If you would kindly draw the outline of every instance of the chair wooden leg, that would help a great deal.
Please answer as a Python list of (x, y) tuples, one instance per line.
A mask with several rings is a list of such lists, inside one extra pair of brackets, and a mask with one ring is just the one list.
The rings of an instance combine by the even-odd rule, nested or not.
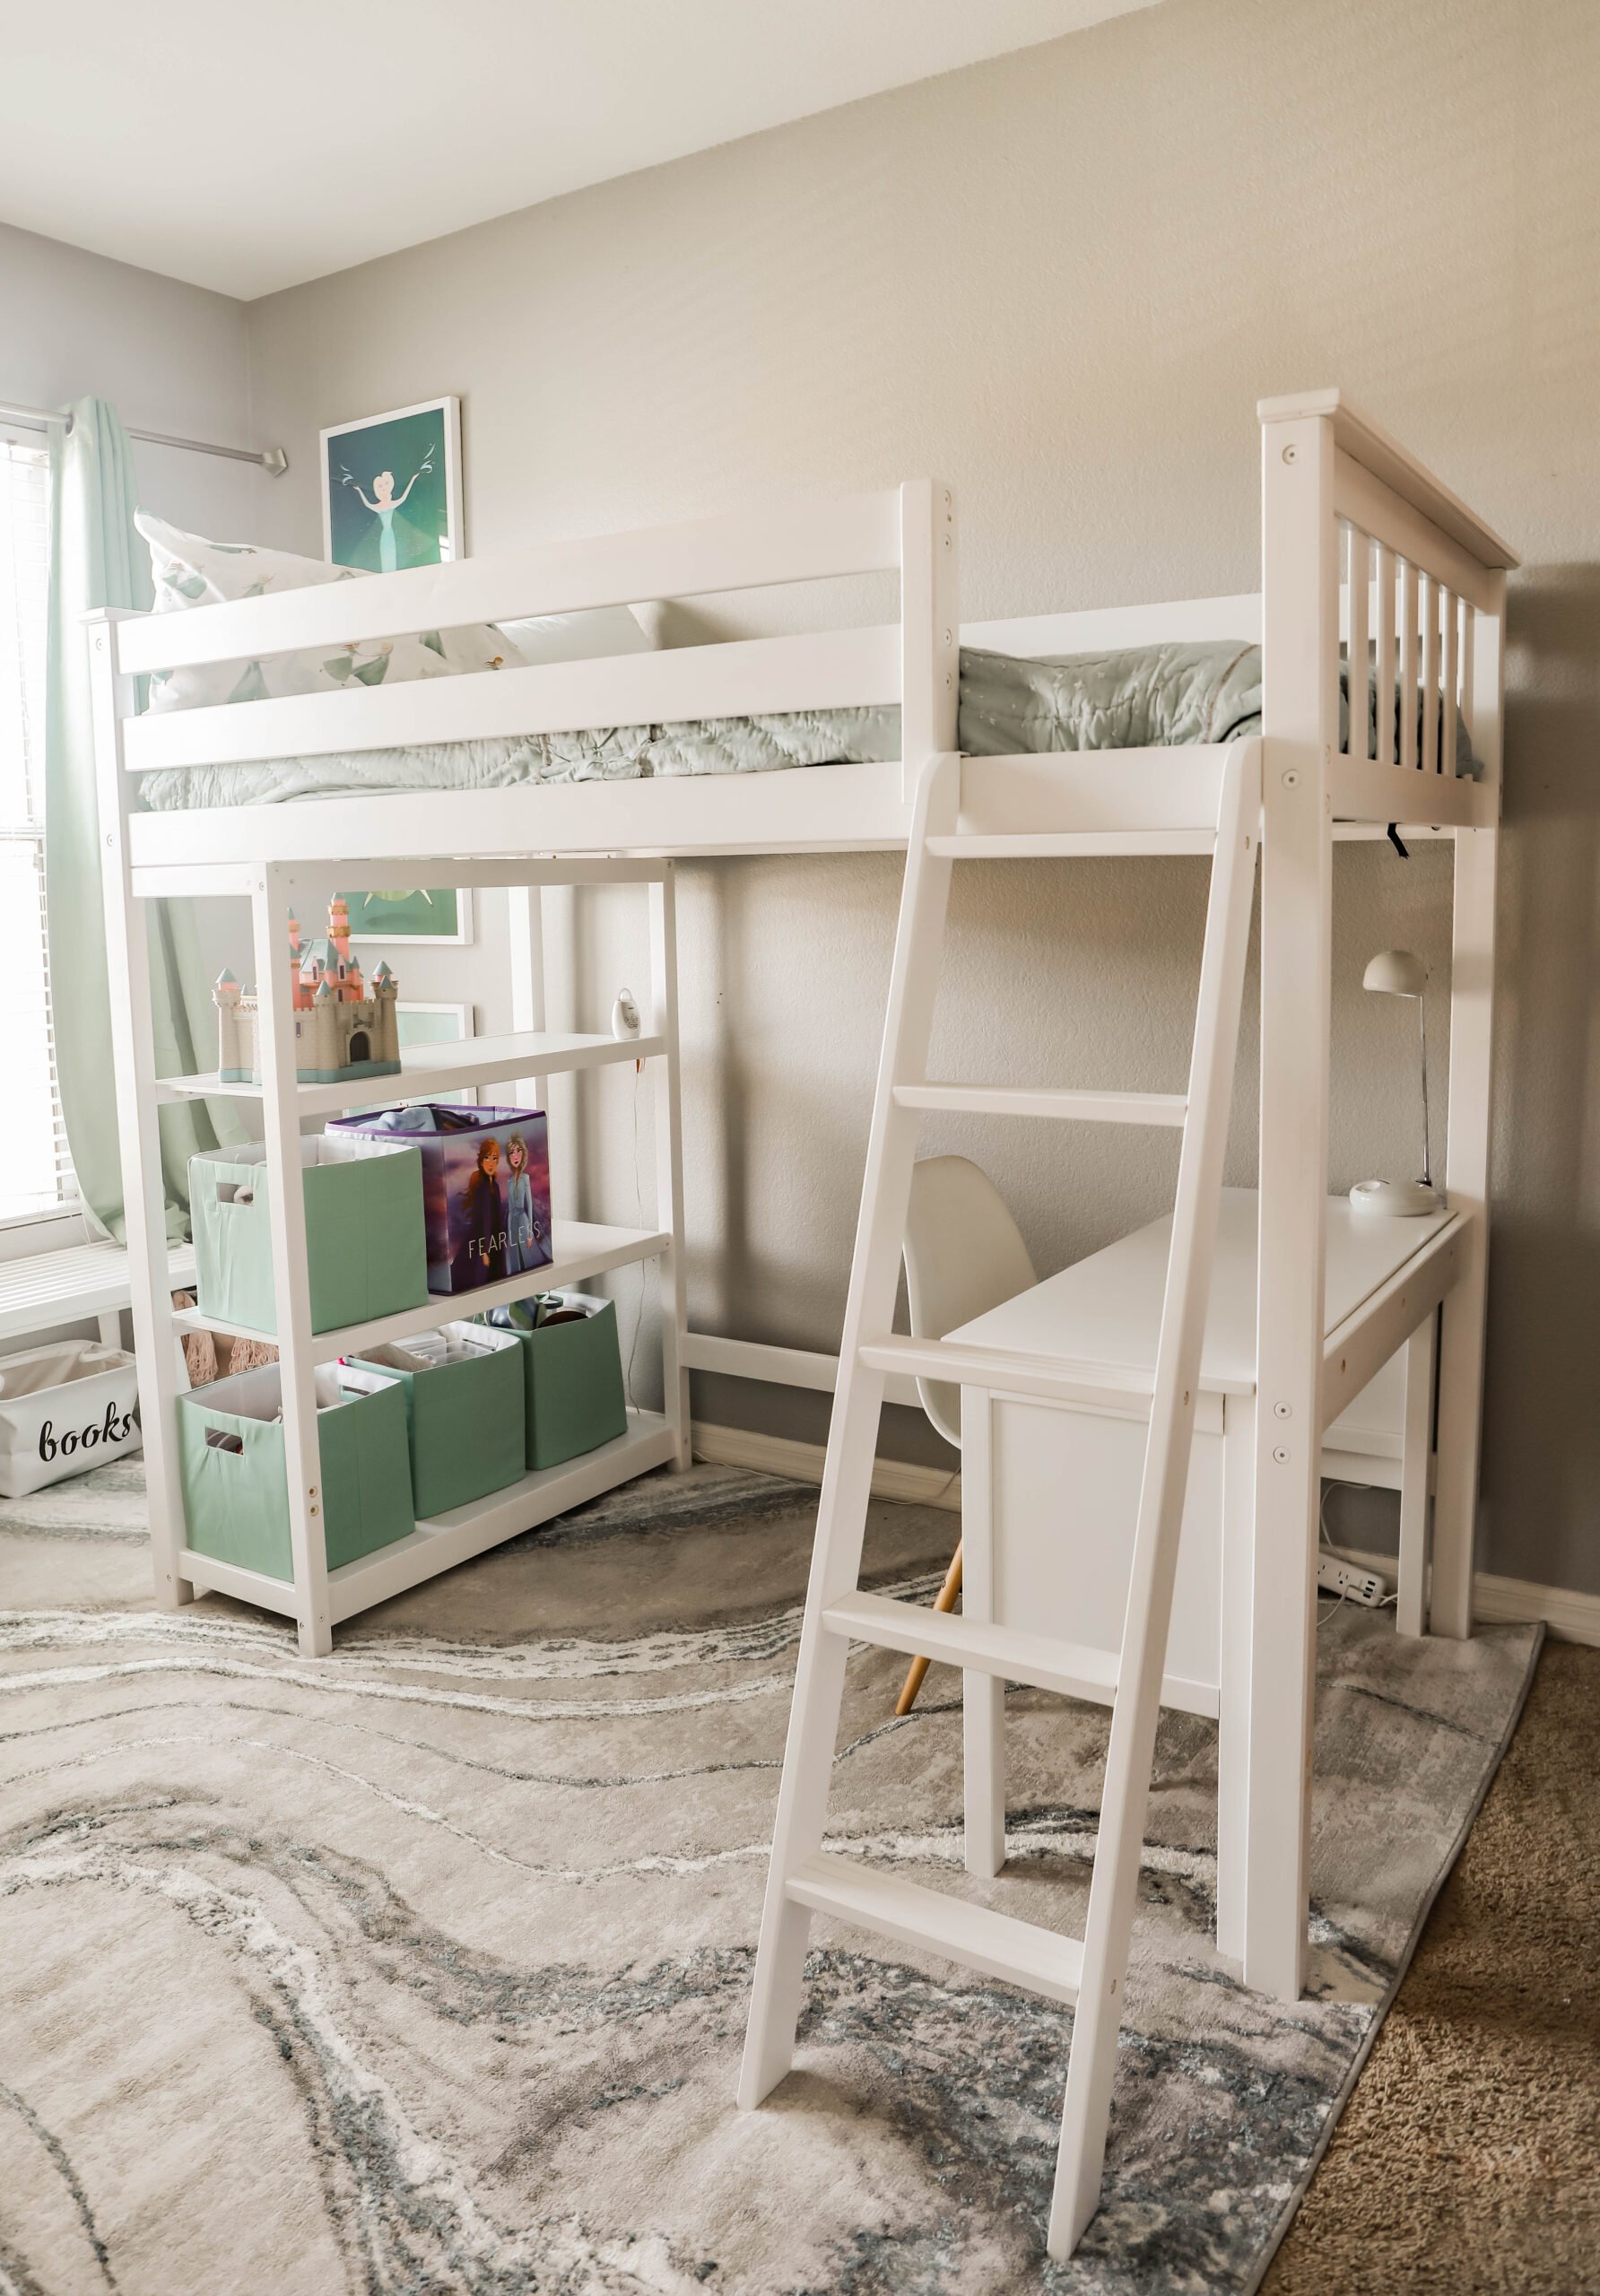
[[(947, 1613), (952, 1610), (961, 1589), (962, 1569), (962, 1546), (958, 1543), (943, 1583), (933, 1606), (936, 1612)], [(914, 1705), (930, 1662), (926, 1657), (915, 1657), (909, 1669), (895, 1709), (898, 1718), (909, 1714)]]

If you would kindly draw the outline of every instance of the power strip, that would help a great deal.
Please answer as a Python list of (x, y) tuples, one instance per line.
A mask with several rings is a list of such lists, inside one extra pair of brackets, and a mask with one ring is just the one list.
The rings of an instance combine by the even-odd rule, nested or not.
[(1376, 1572), (1348, 1564), (1331, 1555), (1324, 1554), (1318, 1560), (1317, 1582), (1319, 1593), (1352, 1601), (1371, 1607), (1381, 1606), (1389, 1599), (1392, 1590), (1385, 1578)]

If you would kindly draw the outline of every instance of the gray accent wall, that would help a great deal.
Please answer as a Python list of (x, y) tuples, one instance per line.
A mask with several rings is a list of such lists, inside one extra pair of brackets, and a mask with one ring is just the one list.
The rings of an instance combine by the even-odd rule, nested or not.
[[(1600, 13), (1587, 0), (1170, 0), (1161, 8), (557, 201), (265, 300), (248, 309), (254, 428), (288, 445), (293, 467), (265, 501), (262, 539), (318, 550), (317, 428), (451, 390), (461, 395), (472, 551), (936, 473), (960, 490), (965, 611), (974, 617), (1251, 589), (1258, 580), (1257, 396), (1338, 382), (1456, 486), (1527, 559), (1513, 587), (1484, 1561), (1500, 1573), (1600, 1592), (1600, 1424), (1594, 1364), (1600, 1227), (1600, 1040), (1591, 1012), (1600, 924)], [(683, 870), (690, 1242), (693, 1318), (703, 1328), (826, 1348), (842, 1309), (900, 869), (889, 857), (691, 865)], [(1181, 1082), (1205, 875), (1172, 861), (973, 870), (961, 881), (939, 1026), (940, 1066), (971, 1076), (1172, 1087)], [(1358, 983), (1372, 951), (1409, 944), (1434, 967), (1433, 1044), (1447, 1059), (1448, 854), (1422, 846), (1406, 864), (1379, 848), (1339, 854), (1332, 1180), (1413, 1169), (1410, 1032)], [(1160, 1210), (1172, 1177), (1172, 1141), (946, 1122), (926, 1135), (988, 1164), (1048, 1270)], [(622, 1219), (634, 1205), (630, 1080), (613, 1073), (560, 1132), (569, 1201)], [(596, 1026), (622, 978), (642, 986), (642, 937), (610, 899), (571, 918), (565, 993)], [(700, 1380), (698, 1414), (819, 1439), (825, 1414), (816, 1396)], [(503, 991), (465, 956), (438, 951), (406, 979), (412, 994), (475, 996), (486, 1026), (503, 1018)], [(668, 642), (733, 627), (795, 626), (796, 601), (769, 599), (766, 625), (722, 602), (663, 617)], [(1228, 1177), (1252, 1178), (1257, 1027), (1248, 1020)], [(884, 1448), (937, 1457), (913, 1415), (894, 1415)], [(500, 952), (504, 920), (486, 899), (481, 947)]]
[[(127, 425), (228, 445), (250, 445), (246, 307), (230, 298), (0, 223), (0, 397), (8, 403), (50, 409), (90, 394), (111, 400)], [(247, 465), (135, 443), (135, 458), (144, 504), (177, 525), (245, 539), (267, 518), (265, 474)]]

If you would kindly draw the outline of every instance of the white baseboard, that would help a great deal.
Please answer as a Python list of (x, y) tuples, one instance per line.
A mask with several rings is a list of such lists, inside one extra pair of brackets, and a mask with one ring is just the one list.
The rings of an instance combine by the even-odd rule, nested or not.
[[(1474, 1617), (1484, 1622), (1524, 1623), (1543, 1621), (1552, 1638), (1600, 1648), (1600, 1596), (1480, 1571), (1474, 1575)], [(1338, 1553), (1361, 1567), (1377, 1570), (1393, 1583), (1396, 1570), (1396, 1556), (1354, 1549), (1341, 1544)]]
[[(1600, 1648), (1600, 1596), (1479, 1571), (1474, 1581), (1474, 1615), (1486, 1622), (1543, 1622), (1553, 1638)], [(825, 1455), (823, 1446), (696, 1422), (691, 1431), (695, 1456), (709, 1461), (785, 1475), (797, 1481), (821, 1483)], [(940, 1469), (880, 1458), (875, 1462), (872, 1486), (874, 1495), (908, 1503), (936, 1506), (960, 1512), (961, 1479)], [(1395, 1558), (1341, 1549), (1357, 1561), (1394, 1577)]]
[(1479, 1572), (1474, 1582), (1474, 1615), (1487, 1622), (1522, 1622), (1543, 1620), (1552, 1638), (1600, 1648), (1600, 1596), (1545, 1586), (1516, 1578)]
[[(695, 1457), (716, 1463), (751, 1468), (818, 1484), (822, 1482), (825, 1453), (823, 1446), (736, 1429), (695, 1422), (691, 1430)], [(959, 1513), (961, 1502), (960, 1473), (880, 1458), (874, 1464), (872, 1488), (876, 1496), (909, 1503), (939, 1506)]]

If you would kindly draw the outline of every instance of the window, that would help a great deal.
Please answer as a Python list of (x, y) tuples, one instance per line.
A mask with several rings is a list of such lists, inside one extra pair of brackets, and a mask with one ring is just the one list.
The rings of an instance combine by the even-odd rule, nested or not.
[(44, 448), (0, 439), (0, 1073), (5, 1102), (0, 1119), (0, 1223), (37, 1218), (75, 1206), (77, 1192), (69, 1161), (57, 1081), (45, 920), (44, 828), (44, 715), (48, 528), (48, 464)]

